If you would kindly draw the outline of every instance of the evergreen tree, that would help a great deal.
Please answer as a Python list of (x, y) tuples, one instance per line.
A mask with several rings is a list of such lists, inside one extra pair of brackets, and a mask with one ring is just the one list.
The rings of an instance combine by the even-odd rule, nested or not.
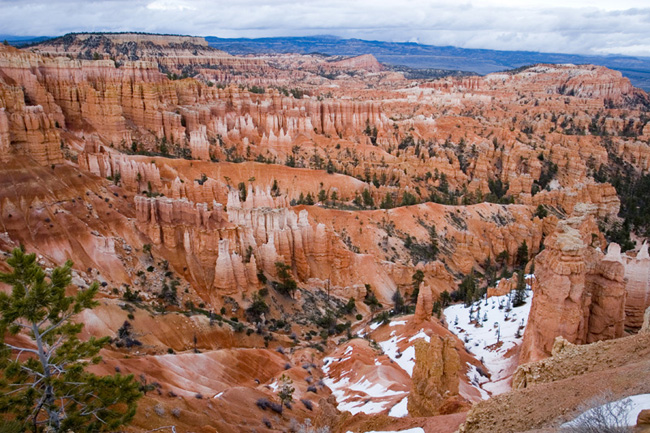
[(394, 310), (395, 314), (400, 314), (404, 312), (405, 312), (405, 301), (398, 288), (398, 290), (393, 294), (392, 299), (394, 303)]
[(430, 251), (431, 259), (434, 260), (439, 252), (439, 249), (437, 233), (435, 227), (436, 226), (431, 226), (429, 230), (430, 242)]
[(293, 292), (297, 289), (297, 284), (292, 275), (291, 267), (282, 262), (276, 262), (275, 264), (277, 272), (280, 282), (275, 282), (274, 287), (281, 293), (285, 295), (292, 296)]
[(534, 216), (536, 216), (542, 219), (548, 216), (548, 212), (544, 206), (540, 204), (537, 208), (534, 214)]
[[(99, 288), (95, 282), (87, 290), (78, 290), (74, 296), (66, 296), (66, 287), (70, 286), (72, 262), (68, 261), (64, 266), (55, 268), (48, 278), (37, 262), (35, 254), (26, 254), (17, 247), (7, 262), (14, 270), (10, 273), (0, 273), (0, 281), (12, 286), (11, 294), (0, 293), (0, 416), (4, 422), (14, 424), (21, 431), (83, 432), (112, 431), (131, 421), (135, 413), (137, 402), (141, 395), (132, 375), (97, 376), (84, 370), (89, 363), (99, 363), (99, 350), (110, 341), (108, 337), (97, 339), (92, 337), (87, 341), (80, 341), (78, 337), (84, 323), (73, 323), (72, 318), (82, 311), (98, 305), (94, 298)], [(22, 332), (31, 338), (33, 344), (21, 344), (13, 337)]]
[(526, 286), (525, 275), (523, 271), (517, 272), (517, 283), (512, 303), (513, 303), (513, 307), (517, 307), (525, 304), (526, 300), (526, 293), (525, 295)]
[(247, 191), (246, 186), (244, 182), (240, 182), (238, 185), (238, 187), (240, 199), (242, 202), (246, 200), (247, 196)]
[(246, 313), (251, 321), (257, 323), (261, 322), (261, 316), (269, 312), (270, 310), (268, 305), (267, 305), (260, 292), (256, 292), (253, 296), (253, 301), (251, 305), (246, 309)]
[(516, 257), (517, 265), (522, 267), (526, 265), (528, 261), (528, 247), (526, 241), (524, 240), (520, 246), (518, 248)]
[(394, 203), (391, 194), (387, 192), (385, 197), (382, 201), (380, 205), (381, 209), (390, 209), (394, 207)]
[(412, 277), (412, 282), (413, 292), (411, 296), (413, 304), (417, 302), (417, 298), (419, 294), (420, 287), (424, 279), (424, 274), (422, 270), (416, 270)]
[(364, 304), (368, 305), (373, 313), (383, 307), (376, 296), (372, 290), (370, 284), (365, 285), (366, 290), (366, 294), (364, 298)]
[(362, 192), (363, 202), (364, 206), (367, 207), (374, 207), (374, 200), (369, 190), (365, 188)]
[(291, 379), (287, 375), (282, 374), (280, 378), (280, 385), (278, 393), (278, 398), (280, 399), (281, 403), (289, 407), (293, 400), (293, 394), (295, 390), (292, 385), (293, 383)]

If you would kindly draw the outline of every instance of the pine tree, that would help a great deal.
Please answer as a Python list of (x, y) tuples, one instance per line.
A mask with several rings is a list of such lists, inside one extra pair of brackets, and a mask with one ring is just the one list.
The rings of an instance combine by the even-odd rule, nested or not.
[(525, 266), (528, 261), (528, 247), (526, 242), (525, 239), (519, 247), (518, 246), (517, 254), (516, 258), (518, 267), (519, 266)]
[(411, 299), (413, 303), (417, 303), (417, 298), (419, 294), (420, 287), (423, 282), (424, 278), (424, 274), (422, 270), (416, 270), (412, 277), (412, 282), (413, 292), (411, 296)]
[[(68, 261), (64, 266), (55, 268), (48, 277), (36, 261), (36, 254), (26, 254), (17, 247), (7, 262), (14, 270), (10, 273), (0, 273), (0, 281), (12, 286), (11, 295), (0, 292), (0, 419), (17, 427), (21, 431), (41, 432), (46, 430), (54, 432), (111, 431), (131, 421), (135, 413), (137, 402), (141, 395), (132, 375), (97, 376), (84, 370), (86, 365), (100, 362), (99, 350), (111, 340), (107, 337), (97, 339), (92, 337), (87, 341), (80, 341), (78, 337), (84, 323), (73, 323), (72, 318), (82, 311), (98, 304), (93, 299), (99, 287), (96, 283), (72, 296), (66, 296), (66, 288), (70, 285), (72, 262)], [(31, 344), (24, 344), (22, 339), (14, 338), (19, 334), (31, 337)]]
[(514, 308), (525, 304), (526, 300), (526, 296), (525, 292), (526, 288), (526, 284), (524, 271), (520, 271), (517, 275), (517, 283), (512, 303)]
[(394, 207), (394, 203), (391, 194), (387, 192), (385, 197), (382, 201), (380, 205), (381, 209), (390, 209)]
[(399, 289), (393, 294), (392, 299), (394, 303), (394, 310), (395, 314), (401, 314), (405, 309), (405, 304), (404, 299), (399, 290)]
[(287, 375), (282, 374), (280, 378), (280, 382), (281, 382), (278, 393), (278, 398), (280, 399), (281, 403), (288, 407), (289, 407), (293, 401), (293, 394), (295, 390), (292, 385), (293, 383), (291, 379)]

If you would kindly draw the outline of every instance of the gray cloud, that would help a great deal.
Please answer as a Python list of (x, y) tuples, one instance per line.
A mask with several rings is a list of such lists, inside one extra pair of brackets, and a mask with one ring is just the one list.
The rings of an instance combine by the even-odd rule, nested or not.
[(323, 34), (393, 41), (417, 40), (422, 43), (478, 48), (596, 54), (615, 53), (650, 56), (650, 8), (645, 0), (618, 0), (613, 6), (611, 0), (545, 0), (475, 0), (462, 3), (436, 0), (409, 0), (393, 1), (371, 0), (334, 0), (317, 2), (312, 0), (216, 0), (0, 0), (0, 28), (2, 33), (18, 35), (57, 35), (74, 31), (138, 31), (231, 37), (289, 36)]

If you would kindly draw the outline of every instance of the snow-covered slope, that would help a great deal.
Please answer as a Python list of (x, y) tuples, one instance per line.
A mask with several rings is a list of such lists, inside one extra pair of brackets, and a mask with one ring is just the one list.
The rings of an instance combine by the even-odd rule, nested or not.
[[(521, 344), (531, 305), (533, 293), (528, 284), (525, 304), (517, 307), (512, 306), (513, 291), (509, 295), (495, 296), (478, 301), (468, 307), (462, 304), (458, 304), (450, 306), (444, 310), (444, 316), (450, 330), (465, 342), (466, 349), (485, 365), (490, 379), (481, 374), (475, 366), (468, 364), (468, 376), (473, 385), (480, 390), (482, 395), (486, 398), (491, 394), (499, 394), (507, 391), (511, 388), (508, 382), (513, 370), (516, 366), (512, 357), (513, 349)], [(527, 275), (527, 281), (535, 277), (532, 275)]]

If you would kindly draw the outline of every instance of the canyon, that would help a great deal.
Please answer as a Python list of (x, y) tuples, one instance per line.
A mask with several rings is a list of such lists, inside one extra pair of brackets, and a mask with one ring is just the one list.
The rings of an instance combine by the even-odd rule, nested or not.
[[(590, 386), (575, 396), (568, 391), (583, 381), (604, 380), (618, 397), (647, 391), (644, 316), (650, 304), (650, 266), (642, 182), (650, 173), (650, 97), (617, 72), (600, 66), (542, 64), (480, 76), (452, 76), (428, 80), (411, 80), (368, 55), (353, 57), (294, 54), (232, 55), (210, 47), (203, 38), (164, 35), (70, 34), (22, 49), (0, 45), (0, 252), (4, 258), (21, 245), (47, 270), (73, 260), (73, 285), (84, 288), (99, 281), (98, 306), (81, 314), (84, 337), (108, 335), (115, 340), (101, 351), (102, 362), (91, 367), (96, 374), (129, 373), (157, 386), (143, 396), (129, 431), (146, 431), (174, 424), (178, 432), (298, 431), (299, 423), (338, 432), (422, 428), (426, 431), (526, 431), (558, 425), (598, 390)], [(496, 344), (484, 350), (501, 354), (506, 325), (521, 322), (499, 367), (479, 355), (469, 331), (491, 328), (486, 309), (521, 311), (512, 299), (525, 290), (535, 295), (519, 299), (531, 313), (497, 323)], [(275, 413), (259, 401), (275, 401), (284, 376), (293, 382), (293, 405)], [(469, 315), (464, 338), (447, 313), (451, 303)], [(127, 320), (140, 344), (126, 348), (116, 337)], [(561, 415), (535, 409), (537, 398), (563, 405)], [(499, 420), (508, 404), (517, 410)]]

